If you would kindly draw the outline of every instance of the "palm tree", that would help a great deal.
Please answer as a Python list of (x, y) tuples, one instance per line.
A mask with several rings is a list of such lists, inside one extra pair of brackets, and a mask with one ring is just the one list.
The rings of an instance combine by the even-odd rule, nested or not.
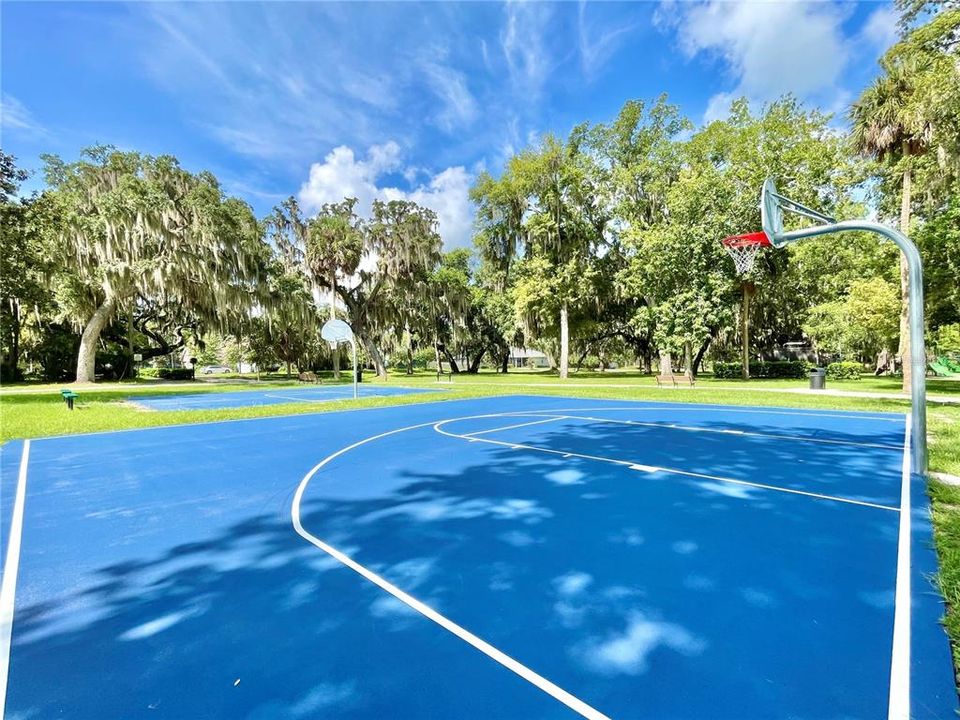
[[(901, 175), (901, 200), (900, 231), (908, 235), (911, 215), (912, 158), (926, 152), (930, 147), (934, 130), (931, 108), (924, 98), (918, 81), (924, 69), (920, 60), (910, 57), (887, 57), (881, 63), (884, 73), (869, 86), (851, 108), (852, 140), (857, 151), (893, 165)], [(901, 307), (899, 352), (903, 369), (903, 392), (909, 392), (912, 372), (908, 313), (909, 289), (908, 269), (905, 256), (900, 253)]]

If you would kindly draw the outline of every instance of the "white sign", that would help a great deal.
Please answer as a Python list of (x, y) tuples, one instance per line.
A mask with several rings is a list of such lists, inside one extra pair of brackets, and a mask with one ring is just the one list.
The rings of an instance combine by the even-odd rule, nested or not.
[(142, 354), (136, 352), (133, 356), (133, 361), (138, 362), (142, 361)]

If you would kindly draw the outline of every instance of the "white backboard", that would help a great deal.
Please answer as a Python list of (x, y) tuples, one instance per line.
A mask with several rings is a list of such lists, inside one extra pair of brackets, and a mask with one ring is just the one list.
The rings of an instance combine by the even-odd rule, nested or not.
[(333, 343), (352, 341), (353, 337), (353, 333), (351, 328), (345, 321), (338, 319), (331, 319), (326, 322), (322, 328), (321, 335), (323, 339)]

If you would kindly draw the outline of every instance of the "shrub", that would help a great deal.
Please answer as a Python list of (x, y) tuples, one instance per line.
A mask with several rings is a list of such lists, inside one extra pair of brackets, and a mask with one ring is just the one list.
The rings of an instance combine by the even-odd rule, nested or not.
[[(801, 360), (793, 360), (789, 361), (750, 361), (750, 377), (755, 378), (785, 378), (800, 379), (805, 378), (811, 366), (808, 362)], [(733, 379), (740, 378), (742, 374), (742, 364), (738, 362), (715, 362), (713, 368), (715, 377), (722, 379)]]
[(155, 378), (169, 380), (190, 380), (194, 379), (194, 373), (192, 369), (186, 368), (148, 368), (139, 369), (139, 376), (142, 378)]
[(862, 371), (862, 367), (859, 363), (853, 362), (835, 362), (829, 364), (826, 369), (827, 377), (834, 379), (859, 379)]

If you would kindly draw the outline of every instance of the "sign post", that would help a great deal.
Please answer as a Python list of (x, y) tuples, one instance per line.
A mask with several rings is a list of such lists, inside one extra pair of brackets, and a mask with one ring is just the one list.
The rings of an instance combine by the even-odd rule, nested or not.
[(354, 399), (358, 399), (357, 356), (356, 341), (351, 328), (345, 321), (338, 319), (331, 319), (326, 322), (321, 330), (321, 337), (330, 343), (332, 349), (336, 352), (339, 343), (349, 341), (352, 347), (353, 367), (353, 395)]

